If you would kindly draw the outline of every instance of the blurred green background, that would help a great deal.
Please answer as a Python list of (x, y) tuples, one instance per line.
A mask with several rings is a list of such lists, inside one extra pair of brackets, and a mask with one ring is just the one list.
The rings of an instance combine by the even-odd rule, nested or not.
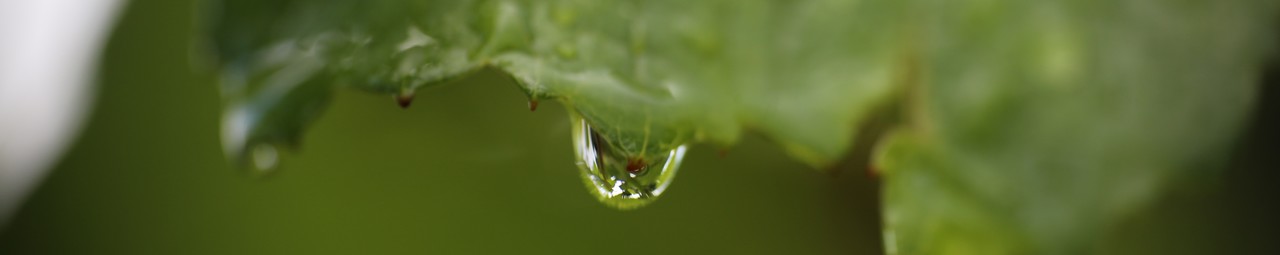
[[(829, 172), (815, 171), (788, 158), (772, 143), (753, 135), (721, 157), (716, 147), (693, 147), (678, 178), (661, 200), (641, 210), (617, 211), (598, 203), (585, 189), (573, 161), (569, 122), (560, 105), (546, 104), (530, 114), (523, 95), (509, 79), (488, 71), (452, 85), (423, 91), (409, 110), (400, 110), (392, 98), (355, 91), (340, 91), (327, 112), (307, 134), (301, 150), (284, 155), (280, 171), (262, 177), (231, 167), (223, 157), (219, 138), (220, 102), (216, 82), (193, 50), (192, 2), (151, 0), (129, 2), (107, 47), (100, 69), (98, 95), (92, 115), (78, 141), (0, 234), (0, 254), (314, 254), (457, 253), (764, 254), (880, 254), (877, 185), (856, 158)], [(1265, 162), (1275, 151), (1274, 121), (1259, 121), (1244, 141), (1230, 171), (1196, 189), (1176, 190), (1141, 217), (1127, 221), (1107, 246), (1115, 254), (1192, 254), (1271, 253), (1276, 251), (1276, 173)], [(1275, 116), (1273, 107), (1264, 106), (1257, 115)]]

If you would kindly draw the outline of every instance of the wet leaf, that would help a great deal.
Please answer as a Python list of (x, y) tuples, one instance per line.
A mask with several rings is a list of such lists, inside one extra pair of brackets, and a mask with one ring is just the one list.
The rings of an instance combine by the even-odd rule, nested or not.
[[(531, 110), (538, 101), (558, 101), (583, 120), (617, 157), (610, 169), (630, 169), (643, 159), (663, 159), (685, 144), (733, 145), (745, 131), (768, 135), (796, 159), (822, 169), (845, 156), (853, 143), (877, 143), (874, 162), (885, 180), (886, 246), (892, 254), (967, 254), (1088, 253), (1106, 231), (1172, 185), (1216, 167), (1253, 104), (1260, 63), (1269, 52), (1275, 3), (1258, 0), (1192, 1), (1017, 1), (1007, 0), (819, 1), (260, 1), (211, 1), (205, 24), (210, 49), (224, 75), (223, 92), (227, 102), (224, 139), (230, 157), (243, 158), (250, 147), (260, 143), (293, 144), (333, 88), (358, 89), (395, 96), (404, 107), (413, 94), (488, 67), (508, 73), (531, 98)], [(898, 121), (884, 138), (853, 137), (877, 113)]]

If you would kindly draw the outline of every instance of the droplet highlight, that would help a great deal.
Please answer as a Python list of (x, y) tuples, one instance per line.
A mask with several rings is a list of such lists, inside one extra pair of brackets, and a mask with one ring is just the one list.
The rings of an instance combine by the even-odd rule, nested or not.
[(260, 144), (253, 147), (252, 155), (251, 155), (254, 169), (261, 173), (269, 172), (275, 169), (278, 164), (279, 158), (279, 152), (274, 146), (266, 144)]
[(582, 177), (588, 188), (602, 203), (620, 209), (632, 209), (644, 206), (656, 200), (670, 184), (677, 172), (687, 147), (682, 144), (662, 155), (651, 155), (646, 158), (641, 155), (630, 155), (613, 146), (585, 121), (579, 117), (574, 117), (573, 134), (578, 167)]

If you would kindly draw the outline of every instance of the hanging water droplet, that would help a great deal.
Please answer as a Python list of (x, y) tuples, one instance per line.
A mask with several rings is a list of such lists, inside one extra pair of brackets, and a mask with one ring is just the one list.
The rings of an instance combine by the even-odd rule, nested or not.
[(278, 159), (279, 157), (277, 149), (273, 146), (268, 144), (260, 144), (253, 147), (252, 156), (252, 161), (255, 168), (258, 172), (269, 172), (275, 169), (278, 164)]
[(536, 111), (538, 107), (539, 102), (535, 99), (532, 99), (528, 101), (528, 106), (531, 112)]
[(621, 209), (631, 209), (643, 206), (657, 199), (670, 184), (674, 177), (684, 156), (686, 146), (680, 145), (662, 155), (652, 155), (647, 158), (641, 155), (630, 155), (613, 146), (598, 133), (584, 119), (574, 116), (575, 124), (573, 130), (574, 141), (579, 168), (586, 184), (591, 191), (603, 203)]

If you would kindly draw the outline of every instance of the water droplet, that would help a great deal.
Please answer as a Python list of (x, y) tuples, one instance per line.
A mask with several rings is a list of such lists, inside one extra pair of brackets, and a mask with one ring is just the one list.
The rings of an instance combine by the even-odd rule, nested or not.
[(687, 147), (682, 144), (664, 154), (646, 158), (640, 155), (630, 155), (613, 146), (585, 121), (578, 117), (574, 117), (576, 122), (573, 129), (574, 142), (576, 149), (577, 162), (583, 178), (589, 189), (601, 202), (619, 209), (631, 209), (643, 206), (657, 199), (671, 183), (678, 169)]
[(529, 108), (531, 112), (536, 111), (536, 110), (538, 107), (539, 102), (536, 100), (529, 100), (528, 103)]
[(266, 144), (262, 144), (255, 146), (252, 152), (252, 159), (255, 169), (259, 172), (269, 172), (275, 168), (278, 164), (278, 151), (274, 146)]

